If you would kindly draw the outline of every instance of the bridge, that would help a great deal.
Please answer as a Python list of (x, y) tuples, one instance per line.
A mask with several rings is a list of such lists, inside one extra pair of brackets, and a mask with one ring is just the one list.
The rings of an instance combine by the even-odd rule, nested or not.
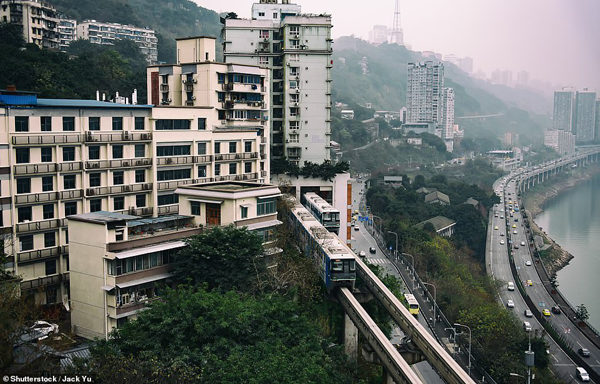
[(600, 147), (588, 147), (575, 154), (564, 157), (557, 160), (551, 161), (536, 167), (522, 174), (519, 179), (519, 184), (518, 189), (520, 193), (528, 190), (536, 185), (561, 172), (568, 167), (583, 167), (590, 163), (594, 163), (600, 161)]

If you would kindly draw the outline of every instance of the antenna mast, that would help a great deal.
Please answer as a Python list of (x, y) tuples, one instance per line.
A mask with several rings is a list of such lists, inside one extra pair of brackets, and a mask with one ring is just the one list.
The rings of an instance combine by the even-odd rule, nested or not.
[(390, 43), (400, 45), (404, 45), (403, 38), (403, 33), (402, 29), (400, 25), (400, 11), (399, 0), (395, 0), (395, 9), (394, 14), (393, 25), (391, 35), (391, 39)]

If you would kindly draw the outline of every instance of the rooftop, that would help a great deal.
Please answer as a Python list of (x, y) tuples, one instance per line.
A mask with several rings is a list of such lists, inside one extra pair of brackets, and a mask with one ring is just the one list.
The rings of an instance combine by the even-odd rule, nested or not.
[(127, 226), (131, 228), (134, 227), (148, 225), (153, 225), (171, 222), (182, 220), (186, 220), (191, 218), (191, 216), (180, 215), (174, 214), (176, 215), (168, 215), (149, 218), (140, 218), (128, 221)]
[(120, 109), (124, 108), (129, 109), (148, 109), (152, 108), (152, 105), (140, 104), (124, 104), (104, 101), (77, 99), (53, 99), (37, 98), (37, 93), (31, 92), (12, 90), (0, 90), (0, 105), (17, 106), (22, 106), (73, 108), (93, 108)]
[(101, 224), (104, 223), (112, 223), (116, 222), (132, 220), (141, 219), (141, 217), (114, 212), (102, 211), (95, 211), (97, 212), (92, 212), (74, 215), (69, 216), (67, 217), (69, 220), (82, 221)]
[(235, 192), (264, 189), (271, 188), (275, 186), (268, 184), (255, 183), (243, 182), (232, 182), (228, 181), (226, 182), (220, 182), (199, 184), (195, 185), (183, 186), (179, 187), (179, 189), (183, 189), (204, 190), (208, 191), (229, 192)]
[(436, 232), (445, 229), (457, 223), (455, 221), (443, 216), (437, 216), (430, 219), (421, 222), (415, 225), (415, 227), (420, 228), (422, 229), (426, 223), (431, 223), (436, 231)]
[(433, 202), (437, 200), (448, 203), (449, 205), (450, 201), (449, 196), (441, 192), (437, 191), (429, 193), (425, 197), (425, 201), (426, 203)]

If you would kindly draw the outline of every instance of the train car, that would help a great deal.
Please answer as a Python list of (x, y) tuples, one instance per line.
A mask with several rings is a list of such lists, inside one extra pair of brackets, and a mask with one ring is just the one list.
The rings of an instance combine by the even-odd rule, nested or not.
[(338, 234), (340, 226), (340, 212), (320, 196), (313, 192), (308, 192), (302, 195), (302, 203), (324, 227), (329, 231)]
[(419, 312), (419, 304), (413, 294), (406, 293), (408, 294), (404, 294), (408, 304), (408, 308), (410, 313), (415, 316), (418, 316)]
[(318, 221), (309, 210), (299, 203), (292, 197), (287, 198), (290, 205), (289, 221), (295, 235), (298, 240), (303, 253), (313, 259), (317, 268), (320, 277), (329, 292), (338, 287), (346, 287), (353, 288), (356, 280), (356, 267), (355, 256), (345, 245), (341, 239), (334, 234), (330, 232)]

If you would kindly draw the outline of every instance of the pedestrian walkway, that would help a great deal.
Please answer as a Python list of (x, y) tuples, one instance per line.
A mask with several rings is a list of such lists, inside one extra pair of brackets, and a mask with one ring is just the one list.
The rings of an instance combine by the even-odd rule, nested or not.
[(367, 261), (372, 264), (382, 265), (385, 264), (390, 264), (389, 260), (385, 258), (378, 258), (374, 259), (368, 258)]

